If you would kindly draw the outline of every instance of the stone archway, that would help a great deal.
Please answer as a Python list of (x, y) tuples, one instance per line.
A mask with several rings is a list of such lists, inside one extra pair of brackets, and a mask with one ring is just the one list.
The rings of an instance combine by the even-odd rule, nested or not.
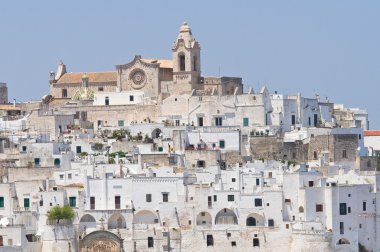
[(101, 230), (102, 231), (95, 231), (85, 236), (83, 239), (79, 240), (79, 252), (106, 252), (104, 251), (111, 252), (124, 252), (123, 247), (123, 240), (118, 236), (110, 232)]
[(237, 217), (233, 210), (225, 208), (218, 212), (215, 218), (215, 224), (230, 225), (237, 225), (238, 223)]
[(96, 228), (96, 222), (95, 218), (91, 215), (89, 214), (85, 214), (80, 218), (79, 225), (79, 232), (80, 234), (83, 233), (85, 228), (87, 229), (90, 228)]
[(112, 215), (111, 216), (108, 220), (108, 229), (125, 229), (126, 227), (126, 223), (125, 219), (121, 214), (117, 213), (116, 213)]
[(263, 216), (259, 214), (255, 213), (252, 213), (248, 215), (246, 221), (246, 226), (264, 226), (265, 224), (265, 220)]
[(208, 227), (212, 226), (212, 217), (208, 212), (202, 211), (204, 212), (201, 212), (197, 215), (196, 220), (196, 225), (201, 226), (208, 226)]
[(133, 220), (133, 224), (153, 224), (158, 223), (158, 219), (157, 215), (153, 212), (149, 210), (141, 210), (134, 214)]

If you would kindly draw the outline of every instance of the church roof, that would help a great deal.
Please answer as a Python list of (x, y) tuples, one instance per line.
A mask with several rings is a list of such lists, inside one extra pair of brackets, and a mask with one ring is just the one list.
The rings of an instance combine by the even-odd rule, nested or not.
[(74, 83), (72, 84), (82, 83), (82, 78), (85, 74), (88, 78), (90, 83), (103, 83), (116, 82), (117, 80), (117, 72), (115, 71), (113, 72), (86, 72), (88, 73), (83, 72), (69, 73), (65, 73), (57, 82), (58, 84), (63, 83), (67, 84), (68, 83)]
[(142, 58), (144, 59), (140, 59), (147, 63), (158, 63), (160, 64), (160, 68), (173, 68), (173, 64), (172, 60), (164, 59), (153, 59), (155, 58), (148, 59)]

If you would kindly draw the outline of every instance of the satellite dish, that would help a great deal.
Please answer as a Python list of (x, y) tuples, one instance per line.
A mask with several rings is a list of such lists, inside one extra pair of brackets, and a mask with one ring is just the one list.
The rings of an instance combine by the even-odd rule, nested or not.
[(1, 218), (0, 221), (0, 225), (1, 227), (5, 227), (8, 226), (9, 223), (8, 218), (4, 217), (5, 218)]

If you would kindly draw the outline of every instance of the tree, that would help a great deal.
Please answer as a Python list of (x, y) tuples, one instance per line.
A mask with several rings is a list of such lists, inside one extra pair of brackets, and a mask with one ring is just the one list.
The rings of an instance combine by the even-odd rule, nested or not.
[(62, 207), (58, 205), (56, 205), (48, 211), (48, 219), (49, 221), (53, 221), (56, 220), (58, 225), (60, 220), (71, 220), (74, 216), (74, 210), (68, 205), (66, 205)]

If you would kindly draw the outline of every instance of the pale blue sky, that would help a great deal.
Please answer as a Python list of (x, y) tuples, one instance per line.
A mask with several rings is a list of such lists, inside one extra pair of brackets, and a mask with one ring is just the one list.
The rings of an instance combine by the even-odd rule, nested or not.
[(114, 70), (116, 64), (128, 63), (136, 54), (152, 58), (170, 58), (172, 41), (176, 38), (179, 27), (184, 20), (189, 23), (195, 36), (202, 46), (202, 71), (204, 75), (219, 75), (232, 76), (242, 76), (246, 87), (251, 86), (257, 91), (261, 85), (267, 85), (271, 92), (277, 91), (286, 94), (300, 93), (305, 96), (313, 97), (318, 92), (323, 99), (327, 96), (334, 101), (349, 106), (366, 108), (370, 114), (370, 128), (380, 128), (380, 113), (379, 109), (380, 91), (380, 1), (334, 1), (330, 0), (322, 1), (193, 1), (9, 1), (0, 3), (0, 81), (8, 82), (10, 99), (24, 100), (39, 99), (49, 92), (49, 72), (56, 69), (61, 58), (70, 71), (105, 71)]

